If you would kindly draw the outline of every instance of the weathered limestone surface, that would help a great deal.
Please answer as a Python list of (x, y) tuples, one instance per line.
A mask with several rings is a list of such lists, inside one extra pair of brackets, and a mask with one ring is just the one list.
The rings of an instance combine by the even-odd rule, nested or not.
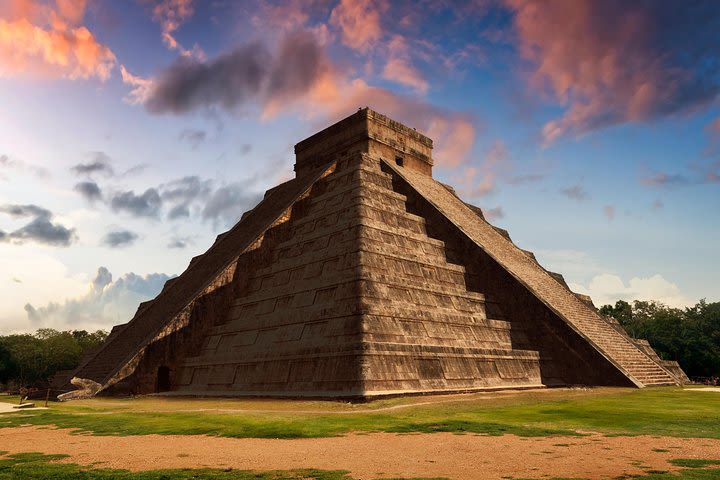
[(193, 259), (185, 273), (168, 282), (158, 298), (140, 305), (133, 320), (116, 328), (104, 346), (75, 372), (73, 376), (95, 382), (107, 393), (170, 392), (174, 394), (369, 397), (393, 394), (567, 385), (651, 385), (685, 381), (680, 368), (658, 358), (649, 346), (637, 341), (596, 312), (590, 299), (571, 293), (561, 276), (542, 269), (532, 254), (515, 247), (506, 231), (488, 225), (478, 208), (460, 201), (453, 189), (432, 179), (432, 140), (370, 109), (364, 109), (296, 145), (296, 179), (269, 190), (264, 199), (204, 254)]
[(468, 221), (472, 216), (472, 211), (459, 199), (429, 177), (399, 168), (391, 162), (383, 162), (396, 173), (468, 237), (480, 247), (574, 330), (638, 386), (676, 383), (673, 377), (626, 336), (620, 334), (602, 317), (568, 289), (564, 281), (541, 267), (485, 221)]

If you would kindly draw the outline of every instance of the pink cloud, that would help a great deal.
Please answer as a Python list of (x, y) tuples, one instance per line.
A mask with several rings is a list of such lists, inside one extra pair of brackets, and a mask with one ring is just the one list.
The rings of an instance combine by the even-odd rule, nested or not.
[(116, 63), (115, 55), (107, 46), (100, 44), (94, 36), (86, 27), (79, 24), (84, 15), (86, 2), (78, 0), (58, 0), (56, 8), (35, 2), (14, 0), (2, 11), (7, 13), (7, 18), (0, 18), (0, 73), (13, 74), (29, 73), (39, 75), (59, 76), (71, 79), (95, 77), (103, 81), (108, 79)]
[(128, 71), (124, 65), (121, 65), (121, 75), (123, 83), (132, 87), (132, 90), (122, 99), (127, 103), (132, 105), (144, 103), (148, 98), (152, 90), (153, 83), (151, 79), (147, 79), (134, 75)]
[(503, 0), (515, 13), (514, 25), (517, 32), (520, 54), (534, 66), (528, 80), (532, 88), (544, 92), (568, 108), (563, 117), (547, 122), (542, 132), (546, 144), (568, 134), (581, 134), (610, 125), (633, 121), (646, 121), (658, 117), (687, 112), (709, 104), (719, 94), (715, 79), (720, 70), (717, 50), (707, 48), (709, 38), (717, 38), (718, 9), (709, 3), (706, 8), (688, 8), (681, 3), (665, 2), (653, 3), (616, 0), (575, 0), (566, 2), (538, 0)]
[(72, 24), (76, 24), (80, 23), (84, 16), (85, 10), (87, 6), (87, 0), (56, 0), (57, 10), (59, 16), (65, 19)]
[(410, 62), (410, 53), (406, 42), (403, 37), (399, 35), (394, 35), (388, 45), (389, 53), (389, 57), (383, 69), (382, 76), (386, 79), (392, 81), (411, 87), (418, 93), (425, 94), (429, 87), (428, 83), (423, 76)]
[(204, 58), (205, 54), (196, 43), (191, 51), (183, 47), (177, 40), (173, 34), (194, 15), (193, 0), (161, 0), (153, 7), (153, 19), (160, 24), (162, 37), (163, 41), (169, 49), (179, 51), (181, 55), (188, 57), (193, 56), (200, 58)]
[(448, 111), (411, 97), (394, 93), (385, 89), (368, 85), (363, 79), (357, 78), (353, 79), (332, 68), (327, 68), (317, 80), (302, 103), (301, 111), (308, 116), (319, 116), (333, 119), (347, 115), (361, 107), (368, 106), (422, 132), (434, 140), (433, 158), (436, 165), (448, 167), (457, 166), (465, 162), (475, 140), (476, 130), (472, 119), (466, 114)]
[(355, 50), (366, 52), (381, 38), (383, 33), (380, 23), (381, 15), (389, 8), (385, 0), (342, 0), (332, 11), (330, 18), (330, 24), (339, 29), (341, 34), (342, 43)]
[(603, 207), (603, 212), (606, 217), (611, 221), (614, 219), (615, 213), (615, 208), (612, 206), (608, 205), (608, 206)]
[(512, 169), (512, 163), (509, 157), (505, 143), (498, 139), (493, 144), (486, 152), (480, 167), (469, 166), (464, 169), (462, 176), (455, 178), (460, 194), (468, 198), (475, 198), (488, 195), (495, 192), (497, 178), (501, 175), (506, 176)]
[(169, 67), (152, 79), (142, 79), (123, 69), (123, 81), (133, 88), (125, 101), (137, 103), (142, 102), (149, 111), (158, 114), (183, 114), (196, 109), (217, 108), (233, 111), (243, 104), (252, 103), (259, 106), (263, 119), (270, 119), (282, 114), (292, 113), (322, 123), (349, 115), (361, 107), (368, 106), (424, 133), (434, 140), (434, 160), (437, 165), (451, 167), (464, 163), (475, 142), (476, 130), (473, 118), (468, 114), (444, 109), (412, 96), (394, 93), (386, 89), (370, 85), (351, 67), (337, 65), (328, 57), (321, 32), (314, 28), (285, 30), (272, 50), (260, 42), (243, 45), (208, 60), (184, 58)]
[(502, 206), (497, 206), (493, 208), (483, 209), (482, 210), (485, 217), (488, 222), (492, 222), (492, 221), (504, 218), (505, 215)]

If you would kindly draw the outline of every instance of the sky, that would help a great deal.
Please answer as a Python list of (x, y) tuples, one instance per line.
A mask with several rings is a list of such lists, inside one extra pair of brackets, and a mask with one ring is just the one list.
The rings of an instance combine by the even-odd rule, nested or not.
[(507, 229), (516, 245), (534, 252), (544, 267), (562, 273), (573, 290), (593, 296), (596, 305), (636, 299), (660, 301), (675, 308), (693, 305), (699, 300), (720, 301), (720, 5), (717, 1), (621, 0), (397, 0), (237, 1), (225, 0), (0, 0), (0, 334), (45, 328), (103, 330), (131, 319), (139, 302), (154, 297), (167, 279), (179, 274), (273, 186), (293, 177), (293, 144), (367, 105), (433, 138), (434, 178), (454, 186), (464, 200), (480, 206), (493, 224)]

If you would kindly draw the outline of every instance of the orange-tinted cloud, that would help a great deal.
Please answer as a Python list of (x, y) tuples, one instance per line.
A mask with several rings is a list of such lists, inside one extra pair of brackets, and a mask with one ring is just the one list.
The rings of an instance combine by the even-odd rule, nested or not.
[(351, 48), (365, 53), (381, 38), (383, 33), (380, 22), (382, 13), (388, 10), (388, 5), (385, 0), (342, 0), (333, 10), (330, 17), (330, 24), (339, 29), (341, 34), (342, 43)]
[(56, 0), (57, 10), (59, 16), (72, 24), (79, 24), (83, 18), (87, 4), (87, 0)]
[(307, 97), (303, 99), (300, 111), (309, 116), (319, 116), (331, 119), (336, 119), (350, 114), (358, 108), (368, 106), (410, 126), (432, 138), (434, 142), (433, 158), (436, 165), (451, 167), (464, 163), (475, 141), (476, 129), (473, 121), (468, 114), (448, 111), (434, 106), (426, 102), (405, 95), (397, 94), (385, 89), (368, 85), (363, 79), (350, 77), (332, 68), (327, 68), (322, 73), (312, 87)]
[(79, 24), (84, 15), (86, 2), (81, 0), (57, 0), (55, 6), (22, 0), (13, 0), (7, 8), (7, 18), (0, 18), (0, 74), (10, 75), (24, 73), (54, 75), (72, 79), (94, 77), (107, 81), (116, 63), (115, 55), (107, 46), (100, 44), (94, 36), (86, 27)]
[(388, 44), (389, 56), (382, 73), (383, 78), (411, 87), (417, 92), (422, 94), (426, 93), (429, 87), (428, 83), (420, 72), (411, 64), (408, 46), (403, 37), (395, 35)]
[(460, 194), (468, 198), (475, 198), (488, 195), (495, 192), (496, 186), (496, 182), (499, 176), (505, 176), (512, 171), (513, 167), (504, 141), (497, 139), (487, 150), (479, 167), (469, 166), (464, 169), (462, 176), (455, 178), (455, 182), (458, 186)]
[(529, 82), (537, 90), (548, 93), (569, 108), (562, 117), (547, 123), (543, 130), (544, 141), (548, 143), (566, 134), (580, 134), (610, 125), (631, 121), (645, 121), (664, 116), (691, 111), (711, 103), (720, 90), (717, 80), (720, 70), (720, 51), (706, 47), (714, 42), (720, 45), (720, 10), (711, 2), (691, 2), (690, 6), (682, 2), (673, 2), (606, 0), (601, 1), (587, 0), (504, 0), (515, 13), (514, 23), (518, 36), (520, 54), (534, 65)]
[(445, 110), (413, 97), (398, 94), (370, 85), (350, 71), (341, 69), (328, 58), (317, 30), (297, 30), (284, 33), (276, 50), (272, 51), (260, 42), (243, 45), (207, 61), (184, 57), (151, 80), (140, 79), (124, 69), (123, 80), (135, 88), (126, 99), (131, 102), (142, 102), (151, 113), (180, 115), (195, 110), (219, 108), (234, 111), (247, 103), (260, 106), (264, 120), (289, 111), (310, 119), (335, 120), (353, 113), (359, 107), (370, 106), (430, 136), (435, 141), (434, 158), (437, 165), (455, 166), (464, 162), (474, 143), (476, 131), (474, 121), (469, 115)]
[(179, 51), (182, 56), (193, 56), (204, 57), (204, 53), (197, 44), (190, 50), (183, 47), (175, 38), (174, 33), (188, 20), (194, 15), (193, 0), (161, 0), (153, 7), (153, 19), (160, 24), (163, 42), (171, 49)]

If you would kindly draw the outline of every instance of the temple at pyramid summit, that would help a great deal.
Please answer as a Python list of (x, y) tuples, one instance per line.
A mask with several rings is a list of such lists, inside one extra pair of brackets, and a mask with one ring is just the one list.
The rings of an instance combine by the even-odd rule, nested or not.
[(201, 255), (191, 259), (186, 271), (166, 283), (159, 296), (140, 305), (129, 323), (114, 327), (106, 342), (74, 371), (56, 378), (56, 386), (77, 389), (61, 396), (66, 399), (95, 395), (161, 393), (171, 395), (274, 396), (367, 399), (388, 395), (581, 385), (638, 387), (685, 383), (687, 379), (677, 363), (660, 359), (647, 342), (631, 338), (618, 323), (599, 314), (589, 298), (572, 292), (559, 274), (545, 270), (531, 253), (516, 246), (505, 231), (488, 224), (480, 209), (461, 200), (451, 187), (433, 179), (432, 139), (366, 107), (295, 145), (295, 178), (267, 191), (263, 200)]

